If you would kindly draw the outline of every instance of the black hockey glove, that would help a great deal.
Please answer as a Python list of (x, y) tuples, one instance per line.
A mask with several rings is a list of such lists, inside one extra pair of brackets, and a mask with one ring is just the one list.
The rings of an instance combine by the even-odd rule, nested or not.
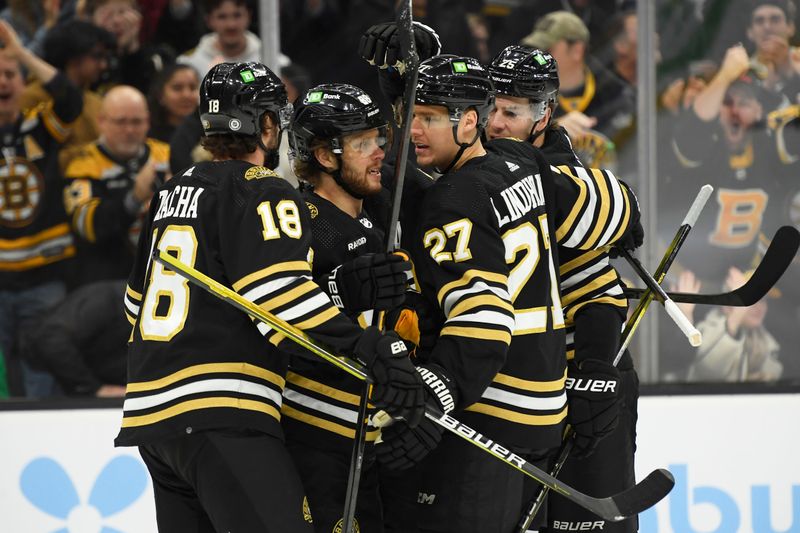
[(617, 427), (619, 410), (619, 391), (621, 378), (618, 370), (610, 363), (596, 359), (587, 359), (580, 362), (570, 361), (566, 386), (568, 398), (568, 422), (575, 432), (574, 453), (575, 457), (586, 457), (592, 453), (601, 439), (611, 433)]
[[(399, 34), (396, 22), (389, 22), (374, 25), (367, 29), (360, 39), (358, 54), (369, 63), (383, 69), (394, 67), (402, 73), (405, 69), (401, 55)], [(413, 27), (417, 54), (421, 61), (437, 55), (441, 52), (441, 43), (438, 35), (434, 29), (414, 20)]]
[(365, 254), (336, 268), (323, 280), (319, 284), (328, 294), (335, 305), (349, 314), (369, 310), (387, 310), (399, 306), (404, 301), (407, 285), (407, 273), (411, 271), (411, 263), (398, 254), (377, 253), (379, 254)]
[(620, 255), (618, 249), (622, 248), (631, 252), (638, 248), (643, 244), (644, 238), (644, 230), (641, 221), (641, 214), (638, 199), (630, 186), (624, 183), (624, 187), (628, 190), (632, 198), (631, 207), (631, 221), (628, 230), (620, 238), (609, 250), (609, 257), (616, 258)]
[[(391, 425), (382, 429), (380, 442), (375, 447), (377, 460), (390, 469), (397, 470), (407, 469), (417, 464), (438, 445), (442, 438), (443, 428), (427, 418), (423, 418), (417, 427), (412, 428), (402, 421), (396, 421)], [(445, 370), (437, 365), (424, 365), (416, 367), (425, 385), (427, 403), (443, 412), (448, 413), (454, 409), (457, 401), (457, 393), (454, 385), (448, 376)]]
[(425, 393), (422, 381), (414, 366), (410, 361), (405, 343), (392, 331), (382, 335), (378, 328), (371, 326), (364, 330), (354, 348), (353, 355), (366, 365), (374, 381), (371, 397), (372, 404), (385, 411), (394, 418), (403, 418), (412, 427), (416, 426), (424, 415)]

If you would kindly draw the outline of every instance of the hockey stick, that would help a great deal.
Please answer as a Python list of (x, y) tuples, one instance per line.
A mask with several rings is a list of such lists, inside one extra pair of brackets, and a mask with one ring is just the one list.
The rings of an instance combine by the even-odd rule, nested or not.
[(623, 248), (619, 248), (620, 255), (625, 258), (640, 278), (644, 282), (655, 299), (663, 305), (667, 313), (686, 336), (693, 347), (699, 347), (702, 343), (702, 335), (683, 313), (655, 279), (650, 274), (644, 267), (639, 260), (632, 255), (631, 252)]
[[(667, 469), (656, 469), (639, 483), (619, 494), (602, 498), (595, 498), (582, 493), (563, 483), (498, 443), (428, 404), (425, 409), (425, 416), (430, 420), (532, 478), (541, 484), (571, 500), (606, 520), (619, 521), (641, 512), (654, 505), (669, 493), (674, 484), (674, 478)], [(316, 343), (301, 331), (257, 306), (234, 291), (178, 260), (164, 251), (154, 250), (152, 258), (208, 292), (244, 312), (254, 319), (264, 322), (313, 353), (361, 380), (372, 383), (363, 365), (348, 358), (336, 355)]]
[[(783, 226), (777, 230), (764, 256), (752, 275), (744, 285), (730, 292), (715, 294), (699, 294), (675, 292), (666, 293), (674, 302), (710, 305), (746, 307), (753, 305), (763, 298), (781, 277), (792, 262), (800, 245), (800, 233), (792, 226)], [(629, 298), (642, 298), (647, 289), (636, 288), (626, 288), (623, 293)]]
[[(662, 281), (693, 226), (703, 209), (714, 188), (706, 183), (700, 190), (656, 270), (655, 278)], [(613, 366), (617, 366), (652, 299), (652, 294), (642, 299), (626, 325), (621, 337), (620, 347), (613, 361)], [(544, 503), (549, 489), (543, 486), (535, 499), (531, 501), (526, 512), (523, 516), (518, 525), (517, 533), (523, 533), (527, 532)], [(564, 442), (558, 457), (551, 471), (551, 476), (558, 476), (562, 468), (570, 454), (574, 444), (572, 437), (573, 429), (569, 426), (565, 432)]]
[[(400, 5), (396, 20), (401, 53), (405, 63), (404, 119), (401, 128), (399, 148), (394, 174), (390, 220), (385, 237), (385, 250), (391, 253), (395, 248), (406, 166), (410, 141), (410, 126), (413, 115), (413, 103), (415, 98), (419, 60), (413, 33), (412, 0), (404, 0)], [(358, 425), (355, 435), (351, 455), (342, 521), (342, 532), (352, 533), (366, 440), (366, 422), (369, 393), (369, 384), (365, 384), (361, 394), (357, 419)], [(378, 313), (378, 324), (382, 327), (384, 312)]]

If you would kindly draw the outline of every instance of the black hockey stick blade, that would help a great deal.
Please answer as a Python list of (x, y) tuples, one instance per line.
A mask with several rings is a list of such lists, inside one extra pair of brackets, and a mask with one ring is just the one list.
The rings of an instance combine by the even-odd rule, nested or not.
[[(667, 294), (675, 303), (688, 303), (740, 307), (747, 307), (753, 305), (763, 298), (777, 282), (792, 262), (800, 245), (800, 232), (792, 226), (782, 226), (775, 234), (764, 256), (752, 275), (744, 285), (730, 292), (715, 294), (698, 294), (675, 292), (668, 292)], [(625, 288), (624, 295), (629, 298), (641, 298), (647, 289), (637, 288)]]
[(612, 497), (617, 508), (622, 516), (631, 516), (640, 513), (653, 506), (665, 497), (671, 490), (675, 483), (673, 475), (667, 469), (658, 469), (653, 471), (643, 480), (636, 485)]

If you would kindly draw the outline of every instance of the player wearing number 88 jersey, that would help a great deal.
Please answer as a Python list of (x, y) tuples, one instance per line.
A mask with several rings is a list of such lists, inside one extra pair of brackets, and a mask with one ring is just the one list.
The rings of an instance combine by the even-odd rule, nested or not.
[[(186, 524), (199, 524), (196, 530), (312, 532), (312, 517), (301, 483), (284, 443), (279, 421), (290, 342), (264, 323), (254, 324), (245, 314), (212, 296), (150, 258), (153, 250), (174, 254), (178, 260), (231, 287), (241, 295), (339, 352), (356, 356), (372, 370), (404, 370), (394, 362), (406, 360), (392, 352), (392, 340), (361, 329), (342, 314), (310, 278), (308, 212), (296, 191), (263, 163), (270, 150), (277, 148), (282, 112), (287, 106), (285, 89), (279, 79), (263, 65), (255, 63), (217, 64), (202, 81), (201, 98), (202, 113), (206, 134), (203, 142), (216, 161), (198, 164), (179, 173), (162, 187), (152, 202), (128, 284), (125, 306), (133, 327), (128, 358), (128, 383), (118, 446), (138, 446), (153, 479), (159, 531), (185, 531)], [(400, 393), (398, 400), (418, 407), (399, 410), (399, 415), (414, 418), (421, 407), (421, 385), (418, 380), (384, 382), (372, 376), (383, 395)], [(395, 403), (383, 402), (378, 393), (376, 401), (395, 411)], [(408, 375), (417, 375), (408, 361)]]
[[(485, 70), (472, 58), (438, 56), (422, 62), (411, 131), (419, 164), (447, 170), (426, 193), (412, 251), (423, 295), (436, 310), (434, 319), (422, 327), (439, 331), (438, 339), (418, 356), (426, 370), (433, 371), (456, 400), (455, 413), (460, 420), (547, 468), (548, 455), (560, 444), (567, 413), (564, 320), (558, 288), (557, 239), (570, 246), (584, 249), (603, 246), (619, 239), (629, 225), (635, 205), (627, 190), (611, 178), (612, 195), (599, 196), (584, 184), (552, 169), (531, 145), (513, 140), (497, 140), (510, 146), (488, 153), (480, 139), (494, 101), (494, 87)], [(440, 445), (420, 464), (421, 480), (419, 492), (436, 496), (430, 505), (420, 506), (419, 522), (425, 531), (511, 531), (523, 507), (522, 478), (504, 465), (497, 466), (458, 438), (444, 434)], [(438, 442), (424, 422), (416, 430), (391, 427), (385, 431), (377, 452), (391, 464), (403, 466), (397, 457), (407, 450), (407, 463), (415, 461)], [(608, 216), (596, 218), (595, 207)]]

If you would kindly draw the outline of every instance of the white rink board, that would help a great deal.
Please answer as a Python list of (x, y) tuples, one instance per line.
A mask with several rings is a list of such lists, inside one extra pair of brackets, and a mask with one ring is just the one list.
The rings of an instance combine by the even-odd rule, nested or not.
[[(656, 467), (670, 467), (679, 482), (671, 495), (654, 509), (641, 516), (641, 533), (800, 533), (800, 414), (800, 394), (769, 395), (644, 397), (640, 400), (637, 465), (640, 477)], [(19, 533), (100, 533), (105, 526), (118, 533), (154, 533), (155, 517), (150, 480), (143, 477), (144, 467), (135, 448), (112, 448), (122, 414), (116, 409), (90, 409), (86, 410), (0, 411), (0, 532)], [(74, 498), (64, 497), (64, 487), (74, 486)], [(53, 516), (41, 508), (62, 517)]]
[[(116, 409), (38, 410), (0, 411), (0, 531), (11, 533), (99, 533), (109, 531), (121, 533), (152, 533), (156, 531), (152, 488), (144, 466), (136, 448), (113, 448), (113, 440), (119, 429), (121, 411)], [(25, 496), (21, 488), (23, 479), (30, 483), (30, 498)], [(94, 506), (89, 504), (93, 488), (97, 488)], [(73, 486), (76, 498), (68, 498), (69, 486)], [(105, 469), (109, 463), (123, 467), (115, 470)], [(141, 480), (137, 487), (132, 487), (131, 479)], [(46, 508), (62, 518), (48, 514), (41, 507)], [(38, 508), (31, 500), (39, 502)]]
[(646, 397), (639, 404), (637, 465), (638, 479), (657, 467), (667, 467), (676, 475), (676, 485), (671, 494), (654, 509), (640, 515), (640, 533), (745, 533), (800, 532), (800, 394)]

